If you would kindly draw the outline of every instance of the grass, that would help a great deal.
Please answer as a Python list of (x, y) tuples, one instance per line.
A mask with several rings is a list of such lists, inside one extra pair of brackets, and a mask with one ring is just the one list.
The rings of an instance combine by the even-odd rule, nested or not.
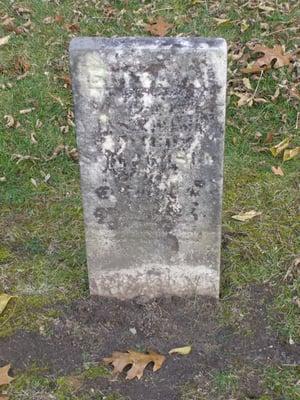
[[(21, 26), (29, 20), (33, 23), (27, 34), (12, 34), (8, 44), (0, 48), (0, 177), (6, 178), (0, 181), (0, 291), (17, 295), (0, 317), (0, 336), (6, 336), (21, 328), (35, 330), (50, 323), (58, 314), (56, 305), (88, 296), (88, 290), (78, 164), (62, 153), (52, 160), (47, 161), (58, 145), (76, 146), (74, 128), (69, 121), (72, 108), (71, 92), (65, 80), (68, 73), (68, 43), (74, 35), (133, 36), (146, 34), (143, 24), (162, 16), (174, 25), (169, 35), (223, 36), (232, 47), (255, 39), (266, 45), (284, 44), (288, 50), (293, 50), (298, 35), (291, 29), (299, 18), (299, 7), (291, 0), (289, 12), (282, 2), (268, 1), (274, 9), (271, 13), (251, 6), (251, 2), (212, 2), (192, 0), (136, 1), (120, 1), (98, 2), (77, 0), (53, 1), (28, 0), (18, 3), (32, 11), (29, 15), (15, 12), (9, 0), (1, 0), (0, 13), (14, 17), (15, 26)], [(229, 80), (225, 158), (225, 174), (223, 231), (230, 239), (223, 253), (224, 270), (222, 277), (223, 321), (234, 319), (236, 295), (252, 284), (267, 284), (275, 288), (276, 296), (268, 312), (274, 328), (285, 340), (299, 341), (299, 322), (297, 305), (292, 301), (299, 291), (299, 282), (295, 279), (285, 283), (283, 279), (287, 270), (300, 250), (299, 236), (299, 158), (284, 162), (273, 158), (270, 152), (255, 152), (255, 146), (263, 147), (268, 133), (274, 132), (274, 144), (291, 134), (293, 146), (300, 145), (296, 103), (286, 100), (284, 87), (275, 101), (270, 100), (278, 86), (293, 82), (295, 74), (286, 68), (264, 72), (259, 82), (253, 75), (249, 77), (253, 90), (257, 87), (257, 97), (267, 98), (267, 103), (257, 103), (250, 107), (237, 108), (237, 97), (229, 93), (238, 83), (233, 79), (242, 79), (237, 62), (230, 59), (228, 67)], [(273, 391), (275, 398), (297, 399), (294, 389), (295, 372), (292, 368), (275, 368), (265, 371), (265, 387)], [(212, 378), (212, 386), (220, 390), (240, 385), (233, 372)], [(263, 213), (260, 218), (244, 223), (234, 221), (230, 216), (253, 208)], [(29, 385), (37, 392), (49, 391), (50, 384), (35, 371)], [(11, 399), (31, 398), (23, 394), (29, 379), (25, 377), (13, 385)], [(17, 128), (6, 126), (5, 115), (10, 115), (21, 125)], [(284, 177), (273, 175), (270, 168), (275, 165), (284, 169)], [(18, 162), (15, 154), (38, 158)], [(66, 26), (75, 23), (80, 32), (71, 33)], [(59, 16), (59, 21), (46, 24), (44, 18)], [(229, 18), (229, 23), (218, 25), (215, 18)], [(30, 114), (20, 114), (20, 109), (35, 108)], [(24, 79), (17, 79), (29, 67), (28, 74)], [(0, 24), (0, 37), (8, 34)], [(59, 399), (69, 398), (67, 394), (56, 394)], [(241, 23), (249, 27), (241, 34)], [(268, 24), (267, 36), (262, 24)], [(260, 140), (256, 139), (258, 131), (262, 135)], [(260, 400), (272, 398), (268, 394)], [(37, 142), (33, 144), (32, 133)]]

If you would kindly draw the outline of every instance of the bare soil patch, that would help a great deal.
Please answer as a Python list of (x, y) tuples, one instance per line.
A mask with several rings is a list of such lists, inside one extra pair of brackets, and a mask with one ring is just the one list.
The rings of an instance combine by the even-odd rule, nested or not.
[(125, 375), (120, 376), (116, 381), (103, 377), (88, 381), (81, 390), (93, 389), (102, 393), (116, 392), (133, 400), (155, 400), (180, 399), (184, 384), (207, 386), (215, 373), (233, 369), (242, 371), (252, 367), (258, 373), (240, 377), (240, 389), (242, 398), (257, 398), (261, 395), (259, 369), (274, 364), (295, 364), (300, 362), (300, 346), (288, 344), (275, 333), (268, 320), (267, 309), (271, 304), (274, 295), (269, 287), (251, 286), (236, 299), (236, 306), (231, 306), (238, 318), (225, 322), (223, 315), (224, 300), (219, 302), (206, 298), (184, 299), (174, 297), (157, 299), (146, 302), (141, 299), (125, 302), (112, 299), (98, 298), (77, 301), (68, 306), (62, 306), (62, 316), (54, 320), (50, 333), (45, 334), (34, 332), (19, 331), (12, 336), (0, 340), (0, 365), (10, 361), (18, 374), (35, 364), (45, 369), (45, 375), (62, 376), (83, 370), (84, 362), (100, 362), (102, 358), (111, 354), (114, 350), (125, 351), (129, 349), (154, 350), (166, 355), (171, 348), (190, 344), (194, 348), (189, 356), (168, 356), (166, 362), (158, 372), (154, 373), (148, 367), (142, 380), (125, 381)]

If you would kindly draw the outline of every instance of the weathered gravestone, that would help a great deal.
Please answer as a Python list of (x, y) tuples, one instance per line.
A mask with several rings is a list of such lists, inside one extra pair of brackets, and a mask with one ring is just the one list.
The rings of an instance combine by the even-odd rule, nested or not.
[(167, 294), (182, 295), (208, 295), (217, 297), (219, 292), (220, 239), (222, 184), (222, 171), (225, 107), (226, 65), (226, 43), (221, 39), (176, 38), (78, 38), (71, 42), (70, 48), (77, 135), (80, 153), (81, 185), (83, 195), (90, 288), (92, 294), (117, 297), (123, 299), (143, 295), (150, 297)]

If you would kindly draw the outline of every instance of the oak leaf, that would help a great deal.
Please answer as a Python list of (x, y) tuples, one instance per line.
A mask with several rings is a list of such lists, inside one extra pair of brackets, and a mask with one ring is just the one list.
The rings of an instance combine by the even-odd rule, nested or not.
[(10, 371), (11, 365), (9, 364), (1, 368), (0, 369), (0, 386), (2, 385), (6, 385), (10, 383), (10, 382), (15, 379), (11, 377), (8, 375), (9, 369)]
[(242, 72), (247, 73), (260, 73), (261, 71), (269, 69), (273, 67), (276, 68), (280, 68), (290, 64), (292, 60), (292, 54), (285, 53), (284, 47), (280, 45), (276, 45), (272, 48), (267, 47), (259, 44), (253, 45), (248, 45), (248, 48), (254, 52), (252, 53), (263, 53), (264, 55), (258, 58), (253, 64), (241, 69)]
[(153, 35), (155, 36), (159, 36), (161, 37), (166, 35), (173, 26), (173, 25), (168, 23), (164, 18), (160, 17), (159, 17), (156, 22), (147, 24), (146, 27), (146, 31), (147, 31)]
[(103, 361), (107, 364), (112, 364), (114, 368), (113, 375), (117, 375), (122, 372), (127, 365), (131, 365), (131, 369), (130, 367), (125, 378), (130, 380), (136, 377), (139, 379), (143, 376), (144, 370), (149, 363), (154, 363), (153, 370), (154, 372), (160, 369), (166, 358), (166, 357), (155, 352), (143, 353), (138, 352), (131, 350), (126, 351), (128, 352), (113, 352), (111, 357), (103, 358)]

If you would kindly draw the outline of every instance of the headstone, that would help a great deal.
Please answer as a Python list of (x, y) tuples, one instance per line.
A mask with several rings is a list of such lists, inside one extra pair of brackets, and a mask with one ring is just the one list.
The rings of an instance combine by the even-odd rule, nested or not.
[(180, 38), (76, 38), (71, 42), (70, 49), (77, 136), (80, 154), (81, 186), (83, 197), (90, 290), (93, 295), (111, 296), (123, 299), (139, 296), (155, 297), (161, 295), (207, 295), (217, 297), (219, 293), (221, 212), (226, 73), (226, 42), (222, 39)]

